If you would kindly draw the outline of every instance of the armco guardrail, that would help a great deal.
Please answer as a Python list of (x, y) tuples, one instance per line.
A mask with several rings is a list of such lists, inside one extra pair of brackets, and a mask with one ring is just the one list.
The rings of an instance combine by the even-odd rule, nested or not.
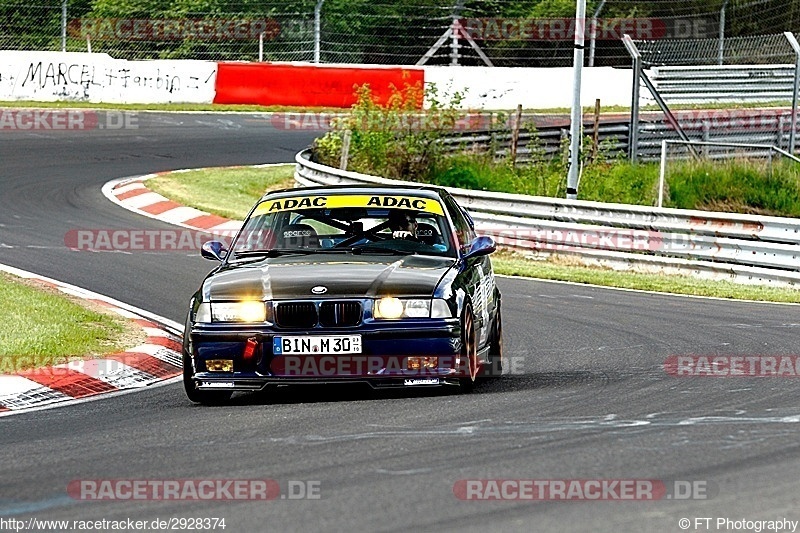
[[(751, 110), (704, 110), (676, 111), (676, 117), (690, 140), (705, 142), (762, 144), (788, 149), (791, 127), (791, 109), (770, 108)], [(524, 129), (520, 130), (516, 162), (522, 165), (536, 158), (551, 158), (561, 153), (569, 133), (569, 124), (559, 125), (542, 125), (534, 131)], [(448, 134), (442, 141), (446, 151), (455, 152), (462, 150), (487, 152), (493, 150), (496, 157), (503, 158), (509, 155), (512, 133), (506, 128), (498, 131), (481, 130)], [(665, 122), (662, 113), (646, 113), (641, 116), (638, 139), (638, 156), (641, 161), (659, 161), (662, 140), (681, 140), (676, 128)], [(614, 118), (600, 123), (597, 132), (598, 142), (606, 153), (627, 153), (630, 123), (629, 119)], [(722, 148), (707, 148), (707, 157), (720, 159), (741, 157), (742, 153)], [(769, 151), (748, 150), (747, 157), (769, 157)], [(584, 135), (591, 138), (594, 134), (594, 124), (586, 122), (584, 126)], [(680, 152), (672, 154), (671, 158), (690, 158), (690, 153), (685, 149)]]
[(689, 102), (693, 103), (708, 102), (759, 102), (785, 100), (791, 100), (794, 83), (794, 65), (725, 65), (721, 66), (667, 66), (651, 68), (652, 80), (658, 91), (668, 103)]
[[(800, 219), (758, 216), (570, 200), (448, 188), (460, 204), (469, 210), (480, 232), (493, 235), (499, 244), (542, 256), (555, 255), (575, 257), (582, 262), (630, 269), (684, 273), (705, 277), (729, 279), (737, 282), (800, 286)], [(297, 154), (295, 178), (300, 186), (347, 184), (379, 185), (407, 183), (328, 167), (310, 160), (310, 150)]]

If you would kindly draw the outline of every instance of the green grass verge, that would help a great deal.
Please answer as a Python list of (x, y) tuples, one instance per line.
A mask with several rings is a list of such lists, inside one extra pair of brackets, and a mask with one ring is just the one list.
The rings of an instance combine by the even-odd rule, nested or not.
[[(106, 103), (96, 103), (72, 101), (47, 102), (29, 101), (0, 101), (0, 108), (81, 109), (98, 109), (144, 111), (168, 111), (177, 112), (181, 111), (198, 112), (202, 111), (217, 112), (341, 112), (349, 110), (340, 108), (315, 108), (291, 106), (269, 106), (238, 104), (210, 104), (178, 103), (160, 104), (156, 103), (138, 104)], [(749, 109), (775, 107), (791, 107), (791, 101), (769, 101), (765, 102), (689, 104), (672, 104), (670, 110), (717, 109)], [(522, 112), (541, 114), (571, 114), (571, 109), (567, 107), (554, 107), (552, 108), (526, 108)], [(603, 105), (600, 113), (630, 113), (630, 106)], [(661, 111), (657, 105), (652, 104), (641, 107), (641, 111)], [(583, 107), (582, 111), (583, 115), (594, 115), (594, 105)], [(517, 109), (492, 110), (496, 112), (515, 113)]]
[[(748, 286), (725, 281), (703, 280), (688, 276), (623, 272), (607, 269), (563, 264), (553, 261), (540, 261), (530, 260), (510, 253), (498, 252), (492, 256), (495, 271), (499, 274), (529, 277), (659, 292), (761, 301), (800, 303), (800, 290), (760, 286)], [(271, 183), (290, 186), (293, 166), (284, 167), (269, 167), (265, 169), (255, 169), (244, 167), (200, 170), (162, 176), (148, 181), (148, 185), (169, 183), (169, 186), (160, 189), (161, 194), (186, 205), (207, 210), (206, 204), (209, 197), (213, 197), (216, 204), (228, 207), (215, 211), (221, 214), (224, 210), (229, 218), (242, 219)], [(166, 191), (179, 187), (182, 193), (181, 200)], [(273, 181), (266, 177), (264, 170), (272, 171)], [(288, 181), (280, 182), (281, 174)], [(249, 183), (249, 187), (243, 187), (243, 183)]]
[[(672, 161), (667, 168), (664, 207), (795, 217), (800, 216), (800, 165), (792, 161), (778, 160), (771, 164), (740, 159), (723, 161)], [(563, 197), (565, 193), (567, 168), (563, 161), (557, 159), (524, 166), (514, 167), (503, 161), (495, 161), (490, 157), (460, 154), (443, 159), (439, 168), (434, 168), (429, 180), (439, 185), (472, 189), (553, 197)], [(659, 163), (631, 163), (625, 160), (591, 162), (584, 166), (578, 194), (581, 200), (653, 206), (657, 204), (659, 171)]]
[(0, 306), (3, 310), (3, 319), (0, 323), (0, 374), (8, 374), (21, 370), (59, 364), (74, 358), (80, 359), (120, 351), (133, 344), (137, 335), (125, 321), (77, 302), (67, 296), (39, 286), (34, 282), (21, 280), (12, 276), (0, 273)]
[(747, 300), (792, 303), (800, 303), (800, 293), (798, 289), (743, 285), (723, 280), (704, 280), (689, 276), (681, 275), (652, 274), (616, 271), (608, 269), (560, 264), (558, 262), (529, 260), (512, 254), (499, 252), (491, 257), (496, 274), (501, 274), (622, 288), (688, 295)]
[(169, 174), (148, 180), (147, 187), (160, 194), (181, 204), (191, 206), (213, 214), (233, 219), (243, 219), (258, 199), (268, 190), (293, 187), (294, 164), (283, 165), (259, 168), (245, 167), (234, 167), (218, 169), (203, 169), (182, 173)]
[(340, 113), (347, 110), (339, 108), (305, 107), (287, 106), (268, 106), (254, 105), (173, 103), (163, 104), (156, 103), (134, 104), (110, 103), (96, 103), (73, 101), (43, 102), (32, 101), (0, 101), (0, 108), (66, 109), (124, 110), (135, 111), (144, 111), (193, 112), (241, 112), (245, 113), (274, 112), (321, 112)]

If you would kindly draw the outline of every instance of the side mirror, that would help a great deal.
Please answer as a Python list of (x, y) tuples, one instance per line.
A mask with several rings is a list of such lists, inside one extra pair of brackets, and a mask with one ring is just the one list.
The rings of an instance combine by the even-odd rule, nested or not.
[(496, 244), (492, 237), (488, 236), (479, 236), (474, 239), (469, 250), (465, 256), (465, 258), (469, 258), (492, 254), (496, 249)]
[(228, 250), (224, 248), (223, 242), (217, 241), (206, 241), (201, 248), (201, 256), (206, 259), (222, 262), (228, 254)]

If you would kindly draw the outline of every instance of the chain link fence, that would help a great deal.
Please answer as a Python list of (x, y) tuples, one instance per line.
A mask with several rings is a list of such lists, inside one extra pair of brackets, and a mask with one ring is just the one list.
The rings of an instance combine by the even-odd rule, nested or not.
[[(780, 34), (720, 39), (645, 41), (624, 40), (634, 68), (631, 120), (628, 152), (632, 160), (662, 157), (662, 166), (668, 161), (682, 159), (770, 159), (782, 151), (792, 154), (797, 152), (798, 108), (798, 82), (800, 78), (800, 44), (791, 32)], [(660, 112), (640, 114), (639, 102), (648, 103)], [(701, 109), (694, 108), (696, 104), (703, 104)]]
[[(574, 1), (555, 2), (504, 0), (370, 0), (229, 1), (105, 0), (0, 0), (0, 49), (91, 51), (129, 59), (172, 59), (298, 61), (414, 65), (424, 58), (427, 64), (443, 64), (548, 67), (572, 65)], [(630, 60), (619, 39), (626, 32), (638, 40), (654, 42), (649, 60), (654, 64), (673, 64), (677, 61), (716, 63), (719, 59), (720, 42), (725, 62), (762, 52), (760, 62), (777, 62), (781, 54), (771, 55), (772, 42), (740, 41), (741, 36), (800, 30), (800, 3), (771, 0), (663, 0), (646, 2), (629, 0), (589, 0), (587, 12), (587, 64), (598, 66), (629, 66)]]
[(768, 64), (793, 64), (795, 59), (794, 52), (786, 38), (783, 34), (741, 37), (732, 37), (722, 40), (718, 38), (651, 41), (636, 41), (645, 67), (660, 66), (695, 65), (745, 65)]

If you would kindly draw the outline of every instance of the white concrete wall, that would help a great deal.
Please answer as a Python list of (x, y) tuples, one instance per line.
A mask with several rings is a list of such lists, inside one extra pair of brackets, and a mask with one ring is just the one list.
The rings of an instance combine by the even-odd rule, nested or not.
[[(73, 101), (120, 103), (210, 103), (214, 100), (217, 64), (209, 61), (175, 60), (132, 61), (115, 59), (106, 54), (15, 51), (0, 51), (0, 100)], [(473, 109), (513, 109), (519, 104), (528, 109), (571, 107), (572, 81), (572, 68), (529, 68), (425, 66), (425, 83), (435, 83), (440, 92), (460, 91), (466, 96), (462, 107)], [(589, 107), (597, 97), (604, 106), (615, 105), (630, 106), (631, 70), (606, 67), (583, 68), (582, 104)]]
[[(451, 92), (455, 90), (466, 93), (463, 107), (477, 109), (514, 109), (519, 104), (528, 109), (563, 107), (570, 108), (572, 104), (573, 69), (569, 67), (542, 68), (474, 67), (424, 66), (426, 84), (434, 82), (441, 95), (443, 91)], [(582, 84), (581, 97), (583, 106), (594, 105), (595, 99), (600, 98), (602, 106), (615, 105), (630, 106), (631, 94), (632, 71), (628, 69), (616, 69), (609, 67), (589, 67), (582, 69)]]
[(215, 62), (180, 60), (131, 61), (115, 59), (105, 54), (16, 51), (0, 51), (0, 100), (73, 101), (120, 103), (209, 103), (213, 101), (217, 66)]

